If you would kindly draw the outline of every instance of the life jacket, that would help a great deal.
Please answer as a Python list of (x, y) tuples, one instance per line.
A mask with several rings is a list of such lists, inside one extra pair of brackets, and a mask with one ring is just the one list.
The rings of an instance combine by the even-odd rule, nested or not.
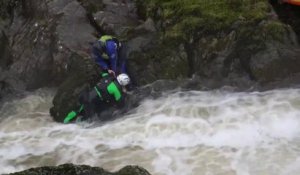
[(122, 96), (121, 87), (114, 77), (110, 76), (106, 73), (104, 73), (100, 82), (98, 82), (94, 88), (94, 89), (97, 93), (97, 94), (101, 101), (103, 101), (107, 103), (110, 103), (116, 101), (118, 102), (121, 98)]
[(98, 41), (100, 42), (101, 50), (100, 50), (102, 58), (107, 59), (109, 59), (109, 57), (106, 52), (106, 42), (109, 41), (114, 41), (117, 45), (117, 49), (118, 51), (121, 46), (121, 44), (118, 40), (118, 39), (112, 36), (108, 35), (104, 35), (100, 37)]

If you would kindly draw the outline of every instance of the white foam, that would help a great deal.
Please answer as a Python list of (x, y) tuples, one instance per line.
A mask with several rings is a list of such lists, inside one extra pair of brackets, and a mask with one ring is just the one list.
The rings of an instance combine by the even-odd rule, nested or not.
[[(294, 89), (263, 92), (237, 93), (218, 91), (209, 91), (205, 92), (195, 91), (173, 93), (154, 100), (145, 100), (138, 108), (134, 114), (95, 128), (85, 128), (89, 125), (72, 124), (66, 125), (55, 123), (48, 114), (48, 109), (51, 103), (53, 93), (48, 93), (42, 90), (23, 99), (7, 103), (0, 111), (5, 118), (0, 124), (0, 166), (6, 168), (0, 169), (0, 174), (17, 171), (35, 166), (54, 165), (70, 162), (103, 167), (111, 171), (115, 171), (127, 164), (137, 164), (143, 166), (153, 174), (175, 175), (188, 174), (235, 174), (242, 175), (265, 174), (280, 175), (300, 173), (299, 163), (300, 141), (299, 137), (300, 127), (300, 90)], [(275, 171), (276, 167), (281, 167), (283, 171)], [(34, 159), (39, 159), (39, 165), (35, 164)]]

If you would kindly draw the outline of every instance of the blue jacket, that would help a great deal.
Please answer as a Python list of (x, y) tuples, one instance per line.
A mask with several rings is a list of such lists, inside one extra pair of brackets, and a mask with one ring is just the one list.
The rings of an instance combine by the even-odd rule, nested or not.
[(97, 41), (93, 44), (92, 49), (92, 56), (95, 61), (102, 69), (106, 70), (110, 69), (114, 71), (116, 74), (125, 73), (126, 73), (126, 61), (124, 58), (120, 58), (119, 49), (116, 42), (112, 40), (110, 40), (106, 42), (106, 46), (103, 47), (101, 44), (101, 41)]

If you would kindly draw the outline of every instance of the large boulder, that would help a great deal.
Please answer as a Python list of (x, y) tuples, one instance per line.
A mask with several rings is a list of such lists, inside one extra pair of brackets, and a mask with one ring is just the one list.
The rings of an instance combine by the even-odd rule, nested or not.
[(93, 14), (94, 19), (98, 26), (102, 26), (101, 27), (106, 34), (112, 34), (121, 37), (127, 37), (125, 36), (128, 30), (129, 30), (139, 24), (137, 16), (135, 12), (136, 11), (135, 7), (134, 2), (130, 1), (120, 1), (108, 0), (104, 0), (102, 1), (103, 5), (103, 9), (99, 10)]
[[(248, 85), (252, 86), (258, 82), (261, 86), (272, 82), (299, 75), (300, 69), (296, 69), (299, 65), (298, 56), (299, 50), (293, 29), (288, 25), (281, 22), (268, 1), (262, 0), (253, 2), (249, 0), (241, 2), (239, 1), (222, 1), (214, 2), (200, 1), (180, 2), (176, 1), (168, 2), (159, 2), (155, 0), (138, 0), (137, 3), (139, 15), (145, 19), (152, 18), (155, 22), (155, 26), (158, 31), (156, 38), (152, 37), (152, 42), (144, 42), (145, 45), (135, 52), (130, 53), (129, 57), (135, 66), (140, 65), (135, 71), (136, 74), (147, 78), (143, 79), (139, 79), (141, 84), (146, 84), (156, 79), (179, 79), (196, 76), (200, 79), (209, 79), (219, 82), (220, 86), (229, 85)], [(238, 80), (244, 82), (240, 84), (234, 82)], [(137, 41), (141, 42), (142, 38)], [(148, 73), (145, 73), (145, 68)]]
[(97, 70), (94, 63), (88, 58), (84, 59), (78, 55), (74, 55), (70, 63), (69, 64), (70, 68), (70, 72), (68, 73), (68, 77), (59, 87), (57, 91), (53, 100), (53, 105), (50, 109), (50, 113), (54, 120), (58, 122), (63, 122), (66, 115), (76, 107), (79, 106), (79, 95), (84, 89), (89, 88), (94, 85), (98, 78), (100, 74)]
[(10, 174), (13, 175), (36, 175), (40, 174), (47, 175), (62, 175), (60, 174), (69, 175), (150, 175), (150, 173), (146, 170), (140, 167), (136, 166), (126, 166), (118, 171), (113, 173), (107, 171), (102, 168), (96, 167), (92, 167), (84, 165), (62, 164), (64, 165), (54, 166), (50, 166), (44, 167), (34, 168), (19, 172), (13, 173)]
[(252, 73), (256, 80), (263, 84), (270, 82), (278, 81), (295, 76), (299, 73), (300, 59), (300, 49), (291, 46), (289, 47), (280, 44), (277, 46), (273, 44), (268, 44), (266, 50), (257, 53), (252, 56), (250, 60), (249, 66)]
[[(18, 90), (29, 90), (51, 85), (58, 85), (67, 77), (68, 65), (74, 54), (79, 54), (82, 58), (87, 56), (86, 52), (89, 46), (89, 43), (95, 39), (93, 35), (94, 29), (90, 24), (84, 8), (75, 0), (49, 0), (37, 1), (31, 0), (25, 1), (11, 0), (2, 2), (1, 10), (8, 13), (1, 13), (3, 18), (7, 18), (7, 22), (1, 33), (1, 40), (5, 41), (0, 43), (6, 47), (1, 47), (1, 83)], [(13, 74), (14, 82), (18, 83), (12, 83), (11, 76)]]

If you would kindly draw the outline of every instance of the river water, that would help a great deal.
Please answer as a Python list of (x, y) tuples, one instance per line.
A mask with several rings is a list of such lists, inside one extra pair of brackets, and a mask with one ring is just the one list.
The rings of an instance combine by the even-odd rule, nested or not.
[(42, 89), (30, 94), (24, 98), (7, 102), (0, 111), (1, 118), (0, 127), (0, 174), (15, 172), (33, 167), (49, 165), (56, 165), (67, 163), (84, 164), (102, 167), (110, 171), (116, 171), (128, 164), (139, 165), (145, 168), (153, 175), (295, 175), (300, 174), (300, 89), (285, 89), (262, 92), (231, 92), (223, 90), (178, 92), (166, 94), (157, 99), (145, 99), (133, 113), (122, 118), (100, 125), (82, 123), (65, 125), (53, 122), (48, 113), (54, 91)]

